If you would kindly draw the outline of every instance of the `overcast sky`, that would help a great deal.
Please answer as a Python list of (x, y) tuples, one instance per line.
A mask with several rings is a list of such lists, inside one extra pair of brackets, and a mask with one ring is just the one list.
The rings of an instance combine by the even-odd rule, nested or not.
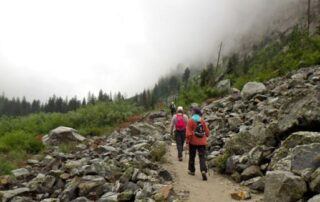
[(198, 62), (205, 63), (213, 60), (217, 53), (218, 44), (222, 41), (230, 47), (234, 45), (234, 39), (259, 23), (261, 19), (270, 18), (279, 6), (292, 0), (218, 0), (86, 0), (56, 0), (52, 1), (42, 0), (0, 0), (0, 92), (4, 92), (8, 97), (17, 96), (26, 96), (28, 100), (38, 98), (44, 101), (53, 94), (64, 97), (71, 97), (76, 95), (80, 98), (87, 95), (88, 91), (97, 93), (99, 89), (115, 92), (120, 91), (129, 96), (141, 91), (145, 88), (152, 87), (158, 78), (166, 74), (176, 67), (178, 63), (193, 64)]

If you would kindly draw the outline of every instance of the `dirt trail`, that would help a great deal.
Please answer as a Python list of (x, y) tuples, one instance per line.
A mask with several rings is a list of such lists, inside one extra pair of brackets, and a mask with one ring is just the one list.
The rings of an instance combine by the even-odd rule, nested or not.
[[(187, 174), (188, 156), (189, 155), (185, 156), (182, 162), (178, 162), (177, 155), (176, 147), (174, 144), (170, 146), (167, 158), (168, 162), (166, 166), (169, 171), (174, 174), (174, 189), (177, 193), (181, 194), (184, 201), (193, 202), (233, 202), (237, 201), (231, 198), (230, 194), (235, 192), (240, 191), (248, 190), (248, 188), (240, 186), (240, 185), (235, 183), (223, 176), (216, 173), (210, 172), (208, 177), (208, 181), (202, 181), (201, 175), (199, 169), (198, 158), (197, 156), (196, 163), (196, 176), (191, 176)], [(246, 201), (250, 202), (254, 202), (261, 201), (262, 195), (250, 194), (252, 195), (252, 199)], [(186, 196), (189, 195), (189, 197)]]

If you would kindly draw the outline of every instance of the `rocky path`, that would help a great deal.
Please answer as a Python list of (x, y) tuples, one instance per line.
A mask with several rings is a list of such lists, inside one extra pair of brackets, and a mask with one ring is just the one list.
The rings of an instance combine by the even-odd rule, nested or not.
[[(235, 183), (223, 176), (211, 171), (208, 177), (208, 181), (204, 182), (201, 177), (199, 170), (197, 170), (195, 176), (191, 176), (187, 174), (187, 170), (188, 156), (184, 157), (183, 162), (179, 162), (177, 158), (177, 152), (174, 144), (169, 146), (169, 150), (167, 158), (168, 162), (165, 166), (170, 172), (174, 174), (174, 189), (181, 197), (184, 201), (188, 201), (192, 202), (196, 201), (225, 202), (231, 202), (236, 201), (231, 198), (230, 194), (241, 191), (246, 191), (249, 189), (241, 186)], [(262, 195), (257, 195), (251, 194), (252, 198), (246, 201), (252, 202), (261, 201)], [(200, 167), (196, 164), (196, 169)], [(198, 160), (196, 158), (196, 163)]]

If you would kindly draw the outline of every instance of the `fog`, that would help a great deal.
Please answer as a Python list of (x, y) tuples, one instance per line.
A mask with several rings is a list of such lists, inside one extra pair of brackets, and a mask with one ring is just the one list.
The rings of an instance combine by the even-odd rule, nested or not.
[(53, 94), (64, 97), (71, 97), (76, 95), (80, 98), (86, 96), (89, 91), (97, 93), (99, 89), (109, 92), (122, 92), (129, 96), (153, 86), (159, 78), (173, 70), (180, 63), (187, 65), (196, 64), (204, 64), (215, 60), (220, 42), (224, 43), (223, 49), (224, 55), (240, 46), (240, 39), (248, 33), (258, 38), (268, 29), (269, 24), (275, 20), (289, 5), (299, 0), (165, 0), (111, 0), (107, 1), (59, 0), (52, 1), (42, 0), (35, 1), (13, 0), (8, 1), (0, 0), (0, 93), (4, 92), (7, 97), (25, 96), (29, 100), (37, 98), (44, 101)]

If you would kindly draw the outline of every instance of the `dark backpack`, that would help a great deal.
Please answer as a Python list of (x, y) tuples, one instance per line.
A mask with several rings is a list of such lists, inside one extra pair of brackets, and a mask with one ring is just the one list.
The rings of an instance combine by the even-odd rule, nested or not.
[(201, 122), (196, 122), (197, 125), (194, 133), (196, 137), (201, 138), (205, 136), (205, 132), (202, 122), (200, 121)]
[(176, 117), (176, 123), (175, 127), (177, 131), (184, 131), (186, 127), (184, 119), (184, 115), (182, 114), (177, 114)]

